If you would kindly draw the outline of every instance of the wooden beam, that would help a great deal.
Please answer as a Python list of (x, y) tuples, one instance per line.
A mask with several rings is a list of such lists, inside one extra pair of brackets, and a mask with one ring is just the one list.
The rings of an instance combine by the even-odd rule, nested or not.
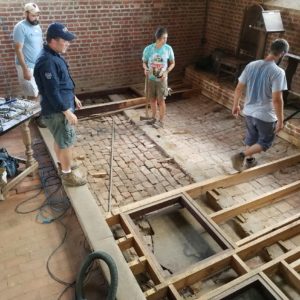
[(143, 238), (139, 231), (136, 228), (136, 226), (128, 215), (122, 214), (121, 217), (123, 221), (126, 225), (130, 231), (134, 238), (136, 243), (138, 246), (140, 250), (146, 258), (149, 266), (148, 270), (149, 270), (151, 278), (156, 284), (162, 282), (163, 282), (163, 275), (162, 277), (163, 270), (162, 268), (155, 258), (155, 257), (148, 247), (143, 243)]
[(263, 279), (272, 289), (280, 298), (278, 299), (283, 300), (289, 300), (289, 299), (279, 288), (264, 272), (259, 272), (261, 273), (258, 273)]
[(138, 243), (136, 241), (132, 234), (129, 235), (125, 237), (127, 238), (123, 238), (117, 241), (118, 243), (118, 245), (122, 252), (132, 247), (136, 252), (139, 257), (143, 256), (144, 254)]
[(169, 283), (173, 283), (174, 287), (178, 290), (191, 285), (204, 279), (214, 275), (219, 272), (223, 269), (230, 266), (232, 258), (232, 254), (233, 254), (232, 250), (226, 250), (221, 253), (211, 258), (212, 259), (205, 260), (196, 264), (192, 267), (178, 275), (176, 275), (171, 278)]
[(237, 273), (239, 276), (242, 275), (246, 274), (246, 273), (250, 272), (250, 270), (248, 266), (242, 261), (238, 255), (234, 254), (232, 257), (232, 259), (231, 264), (233, 268)]
[(297, 259), (297, 260), (291, 263), (290, 262), (290, 267), (294, 269), (295, 269), (296, 272), (299, 272), (300, 270), (300, 259)]
[(75, 113), (78, 118), (88, 117), (99, 114), (106, 113), (112, 113), (116, 111), (120, 111), (122, 110), (135, 108), (145, 106), (146, 102), (146, 98), (144, 97), (138, 97), (140, 98), (135, 98), (127, 100), (112, 102), (101, 104), (99, 104), (84, 106), (79, 110), (76, 110)]
[(147, 258), (143, 256), (144, 257), (140, 257), (135, 260), (132, 261), (128, 263), (128, 265), (131, 270), (133, 274), (134, 275), (135, 275), (146, 272)]
[(257, 209), (277, 200), (300, 189), (300, 180), (266, 193), (254, 199), (246, 201), (246, 202), (239, 204), (233, 206), (214, 213), (210, 214), (210, 217), (218, 224), (223, 222), (251, 209)]
[(183, 188), (193, 199), (199, 196), (209, 190), (220, 187), (226, 187), (244, 182), (256, 177), (274, 172), (280, 169), (285, 168), (291, 165), (294, 165), (300, 162), (300, 154), (296, 154), (291, 156), (282, 158), (275, 161), (251, 168), (246, 170), (242, 172), (237, 172), (231, 175), (223, 175), (215, 177), (211, 179), (205, 180), (199, 183), (195, 183), (190, 185)]
[(249, 180), (252, 178), (273, 172), (279, 169), (287, 167), (291, 165), (295, 165), (300, 162), (300, 154), (296, 154), (294, 155), (282, 158), (273, 162), (258, 166), (244, 171), (239, 173), (223, 175), (219, 176), (199, 182), (188, 185), (162, 194), (147, 198), (143, 200), (133, 203), (127, 205), (117, 209), (113, 209), (113, 214), (117, 214), (123, 212), (130, 212), (131, 210), (135, 210), (144, 205), (158, 201), (161, 201), (165, 198), (174, 196), (184, 192), (188, 193), (191, 198), (196, 198), (210, 190), (220, 187), (225, 187), (238, 184)]
[(297, 214), (293, 216), (275, 224), (266, 228), (251, 235), (236, 242), (236, 245), (239, 247), (244, 245), (260, 237), (276, 230), (295, 221), (300, 219), (300, 213), (297, 213)]
[(196, 219), (216, 241), (223, 249), (235, 248), (235, 244), (219, 226), (205, 213), (197, 203), (186, 193), (183, 193), (183, 199), (185, 200), (183, 204), (188, 210)]
[(300, 141), (298, 137), (294, 136), (289, 134), (283, 130), (281, 130), (278, 134), (279, 137), (298, 147), (300, 147)]
[(289, 264), (284, 261), (282, 261), (280, 265), (280, 270), (283, 276), (289, 284), (290, 283), (300, 294), (300, 277), (299, 273), (289, 266)]
[(299, 234), (300, 226), (300, 220), (298, 220), (279, 229), (266, 235), (259, 238), (258, 239), (243, 246), (237, 250), (237, 254), (244, 260), (252, 257), (262, 249), (265, 247), (269, 246), (280, 240), (285, 240), (298, 234)]

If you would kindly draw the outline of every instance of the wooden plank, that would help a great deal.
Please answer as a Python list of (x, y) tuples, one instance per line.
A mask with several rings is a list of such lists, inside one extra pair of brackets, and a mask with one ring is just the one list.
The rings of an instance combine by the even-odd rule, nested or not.
[(217, 224), (222, 223), (229, 219), (230, 219), (242, 213), (246, 212), (251, 209), (257, 209), (267, 205), (272, 202), (277, 201), (281, 198), (296, 191), (300, 189), (300, 180), (299, 180), (292, 183), (266, 193), (254, 199), (246, 201), (246, 202), (239, 204), (233, 206), (214, 213), (210, 214), (210, 216)]
[(283, 130), (281, 130), (278, 134), (279, 137), (298, 147), (300, 147), (300, 141), (298, 137), (294, 136), (289, 134)]
[(155, 257), (148, 247), (143, 243), (143, 238), (139, 231), (136, 228), (136, 226), (128, 215), (122, 214), (121, 217), (124, 222), (129, 229), (135, 240), (135, 241), (143, 254), (146, 258), (148, 262), (149, 266), (149, 271), (151, 272), (150, 276), (153, 276), (152, 280), (158, 282), (163, 282), (163, 270), (159, 263), (157, 261)]
[(260, 237), (276, 230), (295, 221), (300, 219), (300, 213), (297, 213), (297, 214), (293, 216), (275, 224), (264, 229), (245, 238), (241, 239), (241, 240), (236, 242), (236, 245), (239, 247), (248, 243)]
[(289, 299), (279, 288), (264, 272), (259, 272), (261, 273), (258, 273), (263, 279), (271, 288), (280, 298), (279, 299), (285, 300), (289, 300)]
[(196, 300), (205, 299), (209, 299), (220, 300), (240, 289), (258, 280), (259, 278), (260, 277), (256, 274), (253, 275), (247, 274), (244, 275), (235, 279), (230, 282), (215, 289), (210, 291), (201, 297), (196, 299)]
[(116, 242), (122, 252), (131, 248), (132, 246), (133, 248), (134, 243), (134, 239), (132, 234), (129, 234), (124, 237), (120, 238), (121, 239), (116, 240)]
[(113, 88), (109, 87), (106, 87), (99, 89), (99, 87), (94, 87), (86, 88), (85, 91), (80, 91), (75, 95), (83, 102), (83, 104), (86, 99), (94, 99), (101, 98), (108, 95), (113, 94), (120, 94), (128, 92), (133, 91), (130, 87), (126, 86), (120, 86), (122, 87), (117, 87)]
[(205, 180), (199, 183), (195, 183), (188, 186), (183, 187), (182, 190), (186, 191), (193, 199), (199, 196), (209, 190), (220, 187), (226, 187), (244, 182), (256, 177), (274, 172), (280, 169), (285, 168), (291, 165), (294, 165), (300, 162), (300, 154), (296, 154), (288, 157), (285, 157), (272, 162), (268, 163), (248, 169), (242, 172), (237, 172), (231, 175), (223, 175), (215, 177), (211, 179)]
[(282, 261), (280, 265), (280, 271), (281, 271), (283, 276), (289, 284), (290, 283), (300, 294), (300, 276), (298, 272), (297, 272), (292, 268), (284, 261)]
[(118, 224), (121, 224), (120, 217), (120, 215), (114, 215), (112, 216), (111, 216), (107, 218), (106, 217), (106, 221), (109, 227), (111, 227)]
[(97, 114), (108, 113), (113, 113), (113, 112), (127, 109), (131, 109), (135, 107), (145, 106), (146, 102), (146, 98), (144, 97), (138, 97), (140, 98), (136, 98), (125, 100), (119, 101), (93, 105), (83, 106), (80, 110), (76, 110), (75, 112), (76, 116), (80, 119), (80, 118), (92, 116)]
[(134, 248), (138, 256), (143, 256), (144, 254), (138, 243), (137, 243), (135, 238), (134, 238), (132, 234), (131, 234), (127, 236), (123, 239), (118, 241), (118, 245), (121, 250), (122, 251), (123, 251), (132, 247)]
[(8, 192), (10, 190), (16, 185), (21, 182), (24, 178), (38, 169), (38, 162), (34, 160), (33, 164), (25, 169), (19, 174), (14, 178), (7, 183), (7, 184), (3, 186), (2, 191), (2, 192), (4, 195), (5, 196)]
[(139, 257), (139, 258), (128, 263), (128, 265), (131, 270), (133, 274), (134, 275), (135, 275), (146, 272), (147, 258), (143, 256), (144, 257)]
[[(155, 288), (148, 290), (144, 293), (147, 299), (148, 300), (159, 300), (163, 299), (178, 300), (182, 300), (182, 298), (178, 292), (174, 287), (172, 284), (168, 286), (165, 284), (161, 284), (156, 286), (155, 287)], [(164, 297), (168, 297), (169, 298), (164, 298)]]
[(296, 154), (291, 156), (285, 157), (276, 161), (248, 169), (242, 172), (229, 175), (223, 175), (219, 176), (199, 182), (188, 185), (168, 192), (144, 199), (135, 203), (131, 203), (127, 205), (117, 209), (113, 210), (113, 214), (117, 214), (121, 212), (129, 212), (147, 204), (156, 202), (157, 201), (161, 201), (165, 198), (174, 196), (184, 192), (188, 193), (191, 198), (196, 198), (210, 190), (220, 187), (225, 187), (238, 184), (249, 180), (252, 178), (273, 172), (279, 169), (285, 168), (291, 165), (295, 165), (300, 162), (300, 154)]
[(297, 259), (297, 260), (291, 263), (290, 262), (290, 267), (294, 269), (295, 269), (296, 272), (299, 272), (300, 270), (300, 259)]
[(169, 285), (170, 293), (171, 291), (171, 296), (170, 296), (172, 300), (182, 300), (182, 298), (178, 291), (177, 290), (174, 286), (175, 285), (170, 284), (172, 285)]
[(232, 259), (232, 254), (233, 254), (232, 250), (227, 250), (210, 259), (198, 263), (184, 272), (180, 274), (173, 276), (168, 283), (172, 283), (177, 290), (179, 290), (185, 287), (189, 286), (206, 278), (209, 278), (223, 269), (230, 266)]
[(259, 238), (258, 239), (243, 246), (237, 250), (237, 254), (244, 260), (252, 257), (262, 249), (265, 247), (269, 246), (280, 240), (285, 240), (298, 234), (299, 234), (300, 230), (300, 220), (298, 220), (281, 228), (277, 230)]
[(217, 242), (220, 246), (224, 249), (234, 248), (235, 244), (219, 226), (199, 207), (187, 193), (183, 193), (184, 204), (183, 204), (196, 219), (207, 231)]
[(239, 275), (243, 275), (249, 272), (250, 272), (250, 270), (248, 266), (244, 263), (238, 255), (234, 254), (232, 257), (232, 261), (231, 264), (233, 268), (237, 273)]
[(236, 280), (232, 282), (231, 282), (223, 287), (221, 287), (205, 295), (205, 299), (216, 300), (220, 300), (225, 298), (225, 297), (229, 299), (232, 298), (234, 293), (256, 282), (260, 282), (261, 285), (273, 296), (272, 299), (281, 300), (285, 299), (285, 300), (289, 299), (268, 279), (264, 279), (266, 278), (266, 276), (259, 273), (251, 276), (247, 276), (243, 281)]

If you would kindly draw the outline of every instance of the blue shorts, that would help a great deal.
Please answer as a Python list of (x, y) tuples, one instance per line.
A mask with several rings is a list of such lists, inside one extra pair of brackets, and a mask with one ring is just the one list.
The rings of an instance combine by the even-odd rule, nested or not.
[(275, 132), (276, 124), (278, 122), (266, 122), (250, 116), (245, 116), (246, 125), (247, 131), (246, 129), (245, 145), (250, 146), (255, 145), (253, 144), (258, 144), (262, 147), (263, 151), (265, 151), (269, 148), (270, 148), (274, 140), (275, 136)]

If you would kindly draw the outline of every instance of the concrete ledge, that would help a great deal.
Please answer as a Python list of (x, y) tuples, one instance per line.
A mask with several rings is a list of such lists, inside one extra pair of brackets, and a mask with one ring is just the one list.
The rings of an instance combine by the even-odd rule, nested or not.
[[(146, 299), (137, 282), (115, 241), (111, 231), (106, 221), (94, 199), (88, 187), (86, 185), (81, 187), (64, 187), (72, 205), (91, 248), (95, 251), (103, 251), (111, 255), (117, 265), (119, 277), (117, 296), (117, 300), (126, 300), (130, 299), (135, 300), (141, 300)], [(51, 156), (54, 162), (58, 161), (52, 146), (54, 141), (48, 129), (39, 128), (41, 134)], [(108, 281), (110, 280), (110, 276), (109, 271), (105, 263), (101, 262), (101, 266)]]

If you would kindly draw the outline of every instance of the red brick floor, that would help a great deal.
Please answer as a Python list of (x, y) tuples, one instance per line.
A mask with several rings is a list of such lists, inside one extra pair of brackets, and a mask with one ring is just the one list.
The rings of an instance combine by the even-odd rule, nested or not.
[[(44, 219), (38, 218), (39, 211), (26, 214), (17, 214), (15, 210), (16, 206), (32, 196), (33, 199), (21, 205), (18, 210), (24, 211), (31, 210), (41, 205), (46, 199), (44, 190), (39, 193), (41, 184), (39, 176), (35, 178), (27, 177), (11, 192), (7, 200), (0, 202), (0, 300), (19, 300), (56, 300), (65, 287), (51, 278), (46, 269), (46, 263), (49, 256), (60, 243), (64, 237), (65, 229), (58, 220), (47, 225), (38, 222)], [(83, 259), (88, 253), (84, 235), (73, 210), (69, 209), (62, 221), (67, 231), (67, 237), (63, 245), (50, 260), (50, 271), (62, 281), (70, 283), (74, 281)], [(55, 173), (49, 157), (45, 151), (45, 147), (35, 128), (31, 128), (35, 153), (38, 153), (38, 157), (43, 176), (47, 176)], [(24, 149), (20, 132), (17, 128), (0, 137), (0, 145), (7, 148), (10, 154), (24, 156)], [(105, 281), (99, 271), (95, 271), (90, 274), (85, 296), (89, 299), (104, 299), (105, 287)], [(69, 288), (61, 298), (62, 300), (74, 299), (74, 288)], [(52, 189), (58, 188), (59, 180), (52, 177), (46, 182), (52, 184)], [(63, 197), (62, 191), (58, 196)]]

